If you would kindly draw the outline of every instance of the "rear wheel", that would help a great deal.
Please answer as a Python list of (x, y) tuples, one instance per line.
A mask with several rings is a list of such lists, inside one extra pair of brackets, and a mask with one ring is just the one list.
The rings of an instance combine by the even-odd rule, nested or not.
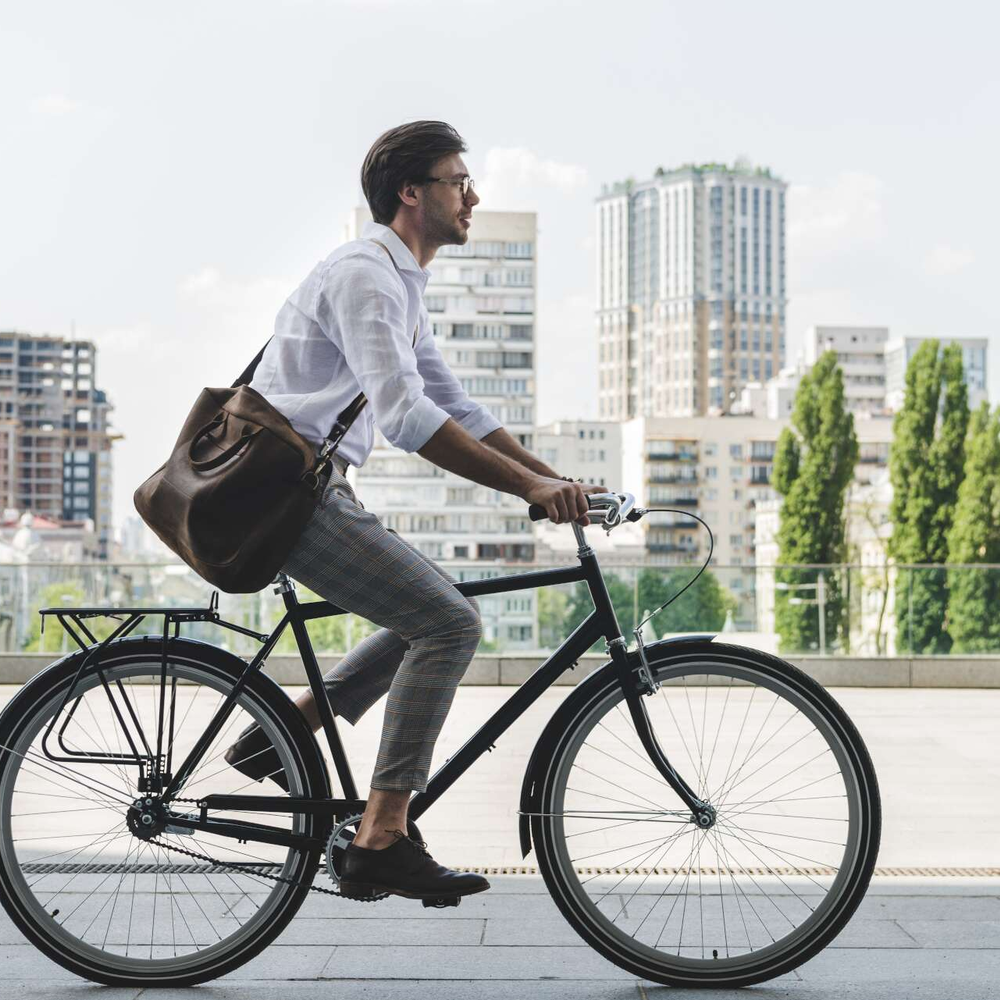
[(667, 757), (692, 788), (717, 811), (714, 826), (702, 830), (652, 764), (639, 741), (615, 675), (569, 698), (542, 782), (539, 806), (531, 824), (540, 867), (559, 909), (585, 940), (617, 965), (656, 982), (688, 987), (736, 987), (767, 980), (793, 969), (823, 948), (843, 928), (865, 893), (876, 860), (880, 830), (879, 791), (870, 758), (858, 732), (832, 696), (791, 664), (754, 650), (706, 642), (675, 651), (660, 650), (650, 665), (661, 689), (644, 699), (651, 725)]
[[(320, 850), (248, 842), (153, 821), (155, 836), (143, 827), (133, 804), (141, 798), (138, 766), (125, 762), (96, 762), (83, 755), (129, 755), (131, 745), (153, 744), (162, 708), (174, 768), (180, 764), (233, 687), (244, 664), (231, 655), (204, 644), (173, 639), (166, 664), (165, 699), (161, 699), (161, 642), (138, 638), (111, 645), (100, 660), (106, 687), (96, 669), (84, 674), (46, 743), (51, 757), (41, 743), (71, 683), (83, 654), (54, 666), (27, 685), (0, 718), (0, 900), (26, 936), (56, 962), (83, 977), (110, 985), (190, 985), (223, 975), (257, 955), (287, 925), (305, 897), (319, 862)], [(292, 795), (321, 797), (329, 793), (321, 761), (300, 714), (272, 681), (255, 673), (239, 695), (235, 708), (179, 795), (194, 800), (210, 793), (282, 794), (277, 785), (254, 783), (228, 765), (221, 755), (251, 721), (260, 725), (278, 751)], [(320, 818), (304, 815), (218, 811), (211, 818), (253, 822), (319, 839), (324, 835)], [(158, 813), (198, 814), (196, 803), (173, 801)], [(109, 689), (128, 728), (127, 734), (109, 696)]]

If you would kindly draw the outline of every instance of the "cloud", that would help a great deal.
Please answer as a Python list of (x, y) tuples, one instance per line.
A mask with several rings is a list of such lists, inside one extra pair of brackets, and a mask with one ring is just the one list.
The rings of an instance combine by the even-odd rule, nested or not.
[(561, 194), (571, 195), (588, 186), (587, 170), (582, 165), (543, 159), (532, 151), (522, 147), (493, 147), (487, 153), (485, 159), (485, 176), (477, 185), (477, 192), (483, 200), (483, 207), (493, 210), (536, 210), (543, 194), (549, 196), (553, 190)]
[(927, 274), (936, 277), (948, 276), (957, 273), (973, 263), (975, 257), (970, 251), (942, 243), (936, 245), (926, 256), (924, 260), (924, 269)]
[(70, 114), (79, 110), (82, 106), (79, 102), (69, 98), (62, 94), (51, 94), (34, 99), (30, 105), (32, 112), (45, 115), (58, 116)]
[(880, 239), (887, 231), (884, 214), (884, 185), (880, 178), (863, 172), (849, 171), (840, 174), (831, 181), (821, 185), (791, 185), (789, 192), (789, 238), (799, 243), (821, 242), (834, 238), (845, 238), (851, 241), (859, 239)]
[(182, 296), (189, 297), (218, 288), (221, 284), (222, 280), (221, 272), (215, 266), (205, 266), (195, 273), (183, 278), (178, 285), (178, 290)]

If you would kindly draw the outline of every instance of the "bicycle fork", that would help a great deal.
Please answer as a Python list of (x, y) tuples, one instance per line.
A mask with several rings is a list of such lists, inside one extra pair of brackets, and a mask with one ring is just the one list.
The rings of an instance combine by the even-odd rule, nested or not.
[(653, 678), (644, 654), (641, 636), (637, 636), (642, 665), (638, 675), (630, 668), (625, 637), (619, 636), (608, 643), (610, 655), (623, 691), (631, 718), (640, 742), (657, 770), (691, 812), (693, 821), (702, 829), (710, 829), (716, 822), (716, 810), (698, 796), (672, 766), (662, 749), (651, 727), (643, 696), (654, 693), (658, 687)]

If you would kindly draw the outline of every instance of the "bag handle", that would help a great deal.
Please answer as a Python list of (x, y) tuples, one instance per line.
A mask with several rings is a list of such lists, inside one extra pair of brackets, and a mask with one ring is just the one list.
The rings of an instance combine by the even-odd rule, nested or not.
[(188, 454), (192, 468), (198, 471), (209, 471), (224, 464), (243, 450), (254, 437), (262, 431), (261, 427), (251, 431), (246, 427), (238, 440), (232, 444), (218, 455), (210, 459), (199, 461), (194, 460), (193, 454), (198, 444), (214, 430), (225, 423), (225, 419), (221, 420), (215, 419), (205, 426), (195, 435), (190, 444)]

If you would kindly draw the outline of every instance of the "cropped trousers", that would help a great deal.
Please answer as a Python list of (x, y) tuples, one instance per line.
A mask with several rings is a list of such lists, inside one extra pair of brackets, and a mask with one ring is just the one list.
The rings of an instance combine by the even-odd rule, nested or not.
[(373, 789), (408, 791), (426, 789), (433, 748), (457, 689), (482, 636), (478, 604), (455, 589), (454, 579), (362, 506), (339, 466), (334, 468), (311, 518), (282, 568), (290, 577), (333, 604), (381, 627), (358, 644), (323, 679), (334, 713), (353, 724), (388, 691), (380, 745), (371, 783)]

